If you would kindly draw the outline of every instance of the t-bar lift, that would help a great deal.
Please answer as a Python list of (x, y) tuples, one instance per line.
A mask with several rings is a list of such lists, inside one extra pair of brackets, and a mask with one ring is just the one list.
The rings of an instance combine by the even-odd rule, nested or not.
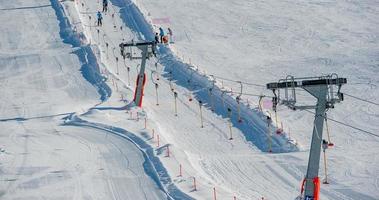
[[(285, 79), (282, 79), (277, 82), (269, 83), (266, 85), (268, 89), (272, 90), (274, 94), (273, 101), (273, 107), (275, 108), (279, 101), (294, 110), (298, 109), (302, 110), (311, 109), (316, 109), (314, 124), (312, 139), (307, 171), (305, 179), (303, 182), (302, 191), (301, 198), (307, 200), (319, 200), (319, 189), (320, 187), (318, 175), (322, 140), (323, 124), (326, 113), (329, 108), (334, 108), (334, 104), (343, 101), (343, 95), (340, 91), (342, 85), (347, 83), (347, 78), (340, 78), (335, 74), (325, 76), (317, 77), (294, 78), (293, 76), (289, 76)], [(302, 88), (318, 100), (317, 101), (316, 105), (296, 106), (296, 88)], [(280, 89), (284, 90), (284, 99), (280, 99)]]
[[(132, 40), (131, 42), (122, 43), (118, 46), (120, 46), (121, 54), (122, 55), (124, 59), (129, 58), (130, 60), (137, 59), (141, 59), (141, 65), (139, 73), (137, 78), (135, 92), (133, 101), (135, 102), (137, 106), (141, 107), (142, 105), (142, 101), (144, 89), (144, 86), (146, 82), (145, 68), (146, 64), (146, 59), (148, 59), (153, 56), (156, 57), (156, 42), (154, 41), (144, 41), (136, 42)], [(134, 55), (132, 47), (136, 47), (140, 49), (142, 51), (140, 57), (138, 56), (134, 56)]]

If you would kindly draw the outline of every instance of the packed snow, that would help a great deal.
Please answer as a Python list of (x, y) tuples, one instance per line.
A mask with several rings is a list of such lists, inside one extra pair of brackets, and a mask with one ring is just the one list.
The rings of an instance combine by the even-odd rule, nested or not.
[[(269, 98), (264, 98), (264, 111), (258, 110), (258, 95), (272, 96), (271, 91), (265, 89), (265, 84), (292, 75), (297, 77), (316, 76), (334, 73), (349, 80), (341, 89), (346, 93), (345, 100), (328, 111), (329, 117), (367, 132), (328, 121), (333, 148), (327, 150), (329, 185), (321, 185), (321, 199), (377, 199), (379, 195), (379, 158), (377, 154), (379, 138), (371, 135), (379, 132), (378, 98), (379, 38), (379, 2), (373, 1), (234, 1), (109, 0), (108, 12), (103, 13), (103, 26), (96, 26), (96, 12), (102, 10), (101, 1), (80, 0), (72, 1), (45, 0), (11, 1), (0, 0), (0, 75), (1, 79), (0, 160), (0, 199), (235, 199), (295, 199), (300, 193), (300, 185), (306, 173), (314, 115), (303, 111), (291, 111), (283, 105), (278, 106), (278, 120), (274, 120), (267, 129), (266, 116), (274, 117)], [(140, 60), (122, 59), (119, 47), (120, 42), (152, 40), (159, 27), (173, 29), (172, 44), (158, 44), (158, 57), (148, 60), (146, 72), (147, 80), (141, 109), (132, 103)], [(298, 90), (298, 103), (314, 103), (307, 92)], [(322, 180), (325, 175), (321, 159), (319, 175)], [(174, 90), (178, 95), (176, 116)], [(285, 129), (281, 134), (275, 133), (278, 127)], [(133, 50), (133, 55), (139, 55), (139, 50)], [(227, 108), (232, 109), (231, 120)], [(370, 100), (363, 101), (353, 97)]]

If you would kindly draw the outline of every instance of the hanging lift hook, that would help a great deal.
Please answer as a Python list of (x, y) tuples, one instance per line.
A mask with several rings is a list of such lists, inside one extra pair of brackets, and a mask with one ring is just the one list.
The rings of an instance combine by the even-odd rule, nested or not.
[(215, 79), (214, 75), (210, 75), (211, 78), (212, 76), (212, 87), (208, 90), (210, 90), (211, 93), (212, 91), (213, 90), (215, 86), (216, 78)]
[(240, 92), (238, 96), (236, 98), (238, 104), (239, 104), (243, 93), (243, 85), (241, 81), (238, 81), (238, 82), (240, 85)]
[(140, 64), (137, 64), (136, 69), (138, 75), (139, 71)]
[(276, 110), (278, 102), (278, 98), (276, 92), (276, 90), (274, 89), (272, 89), (274, 96), (273, 98), (272, 96), (273, 109), (276, 113), (277, 110), (277, 108)]
[(170, 78), (169, 76), (169, 85), (172, 92), (174, 92), (174, 87), (172, 83), (173, 78), (173, 74), (171, 70), (169, 73)]
[(155, 80), (160, 80), (157, 78), (155, 79), (154, 76), (154, 74), (157, 74), (157, 72), (153, 70), (151, 72), (151, 80), (153, 84), (158, 84)]
[(263, 111), (262, 104), (263, 99), (265, 96), (264, 95), (260, 95), (259, 97), (258, 104), (258, 109), (262, 112)]

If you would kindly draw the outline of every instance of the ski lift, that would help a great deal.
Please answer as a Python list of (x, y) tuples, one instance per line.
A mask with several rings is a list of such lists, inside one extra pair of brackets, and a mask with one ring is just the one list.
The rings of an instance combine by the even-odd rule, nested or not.
[(262, 105), (263, 97), (265, 96), (261, 95), (259, 97), (258, 104), (258, 108), (262, 113), (263, 110)]
[(324, 117), (327, 134), (328, 140), (328, 145), (329, 147), (333, 147), (334, 145), (335, 144), (331, 142), (330, 136), (330, 132), (327, 119), (327, 115), (325, 112), (325, 119)]
[[(283, 133), (283, 129), (278, 127), (278, 121), (277, 117), (278, 119), (277, 112), (277, 105), (279, 101), (278, 94), (277, 96), (276, 91), (275, 89), (271, 90), (273, 91), (274, 97), (272, 97), (273, 108), (275, 115), (275, 123), (278, 128), (277, 127), (276, 134), (278, 134), (279, 135)], [(286, 93), (286, 98), (287, 100), (285, 101), (288, 101), (288, 93), (286, 90), (285, 95)], [(278, 92), (279, 94), (279, 89)]]
[(243, 92), (243, 85), (241, 81), (238, 81), (238, 82), (240, 85), (240, 92), (236, 98), (237, 105), (238, 121), (240, 123), (242, 123), (241, 113), (239, 112), (241, 112), (240, 109), (240, 103)]
[(154, 70), (152, 70), (151, 73), (151, 82), (152, 80), (153, 84), (157, 84), (156, 80), (157, 81), (159, 81), (159, 74)]
[[(328, 101), (327, 107), (330, 108), (334, 108), (334, 103), (337, 103), (343, 101), (344, 98), (343, 93), (340, 92), (341, 87), (342, 83), (340, 83), (340, 79), (339, 79), (337, 74), (333, 73), (332, 74), (325, 77), (327, 83), (328, 89), (329, 87), (327, 98), (327, 103)], [(333, 80), (336, 80), (336, 83), (334, 84), (333, 85)], [(333, 92), (336, 90), (337, 90), (337, 92)]]
[[(316, 111), (312, 136), (312, 141), (309, 158), (306, 177), (303, 182), (301, 192), (301, 197), (307, 199), (318, 199), (320, 186), (320, 183), (318, 175), (319, 168), (314, 166), (319, 166), (320, 161), (319, 157), (320, 153), (322, 140), (323, 124), (323, 118), (326, 119), (326, 113), (329, 108), (333, 108), (335, 103), (337, 103), (343, 100), (343, 95), (340, 91), (341, 86), (347, 83), (347, 78), (339, 78), (335, 75), (315, 77), (294, 78), (291, 76), (287, 76), (286, 82), (275, 82), (266, 84), (267, 89), (272, 89), (275, 95), (275, 90), (284, 89), (285, 91), (285, 98), (283, 101), (289, 108), (302, 110), (313, 109)], [(295, 88), (302, 88), (316, 98), (317, 103), (312, 105), (296, 106)], [(337, 94), (333, 93), (334, 87), (337, 87)], [(326, 148), (330, 145), (324, 142), (323, 146)], [(273, 99), (275, 103), (279, 100), (277, 99)]]
[[(158, 66), (158, 62), (157, 60), (154, 64), (155, 68), (155, 71), (158, 72)], [(157, 79), (159, 82), (160, 78), (159, 72), (157, 75)]]
[[(278, 82), (279, 85), (282, 81), (283, 82), (285, 83), (284, 94), (284, 99), (280, 102), (282, 103), (290, 108), (290, 109), (295, 110), (296, 97), (295, 88), (295, 79), (293, 76), (289, 75), (284, 79), (280, 79)], [(276, 110), (276, 106), (280, 101), (280, 90), (278, 90), (278, 95), (274, 94), (276, 99), (274, 100), (276, 101), (275, 108)]]
[(169, 73), (169, 85), (172, 92), (174, 92), (174, 87), (172, 83), (173, 78), (173, 74), (172, 71), (167, 72)]
[[(187, 81), (188, 85), (189, 83), (189, 88), (192, 89), (194, 89), (192, 83), (192, 78), (195, 71), (196, 70), (192, 70), (192, 71), (188, 80)], [(189, 101), (191, 102), (193, 100), (193, 96), (191, 91), (190, 91), (185, 95), (187, 96)]]
[(122, 43), (119, 45), (121, 53), (122, 56), (131, 59), (129, 60), (136, 59), (140, 59), (143, 57), (137, 56), (135, 51), (133, 51), (133, 47), (137, 47), (144, 52), (146, 51), (146, 59), (148, 59), (153, 56), (156, 57), (156, 46), (155, 42), (145, 42), (147, 41), (138, 42), (138, 43), (133, 40), (130, 40), (132, 41), (126, 43)]
[(222, 90), (221, 97), (223, 107), (225, 107), (225, 104), (224, 95), (227, 91), (226, 90)]

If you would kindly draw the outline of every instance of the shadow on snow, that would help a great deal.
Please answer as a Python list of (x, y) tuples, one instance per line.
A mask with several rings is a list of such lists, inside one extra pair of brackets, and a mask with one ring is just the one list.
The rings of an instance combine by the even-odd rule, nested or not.
[[(107, 80), (100, 73), (99, 65), (98, 65), (96, 57), (93, 52), (90, 46), (86, 45), (82, 46), (80, 41), (72, 29), (71, 25), (68, 19), (65, 15), (64, 11), (60, 3), (56, 0), (50, 0), (52, 6), (55, 11), (57, 18), (59, 22), (60, 32), (60, 36), (63, 40), (64, 43), (69, 44), (77, 48), (72, 52), (78, 57), (80, 62), (82, 65), (80, 70), (84, 78), (94, 86), (96, 87), (98, 92), (100, 95), (100, 100), (105, 101), (111, 94), (111, 90), (105, 82)], [(80, 37), (84, 37), (82, 34)]]
[[(224, 118), (228, 118), (227, 107), (233, 110), (232, 122), (234, 126), (240, 129), (243, 133), (247, 141), (251, 142), (263, 152), (267, 152), (269, 148), (268, 141), (269, 140), (266, 120), (266, 116), (257, 109), (253, 109), (248, 106), (241, 103), (240, 108), (242, 123), (237, 120), (237, 110), (238, 105), (234, 97), (230, 95), (226, 95), (218, 86), (212, 87), (212, 81), (210, 76), (202, 75), (193, 67), (185, 63), (176, 58), (170, 48), (164, 45), (160, 45), (158, 50), (160, 57), (159, 62), (163, 67), (164, 77), (173, 81), (178, 85), (183, 87), (193, 92), (196, 99), (202, 101), (210, 110), (212, 102), (214, 105), (214, 112)], [(146, 40), (153, 40), (154, 32), (152, 26), (145, 20), (144, 16), (132, 1), (128, 0), (111, 0), (114, 5), (119, 7), (122, 20), (131, 30), (139, 34), (139, 39)], [(276, 129), (273, 124), (270, 124), (269, 132), (273, 133), (272, 140), (272, 152), (281, 153), (294, 151), (298, 151), (300, 149), (294, 144), (289, 142), (289, 137), (285, 134), (276, 135), (275, 133)], [(209, 88), (212, 88), (212, 99), (209, 93)]]

